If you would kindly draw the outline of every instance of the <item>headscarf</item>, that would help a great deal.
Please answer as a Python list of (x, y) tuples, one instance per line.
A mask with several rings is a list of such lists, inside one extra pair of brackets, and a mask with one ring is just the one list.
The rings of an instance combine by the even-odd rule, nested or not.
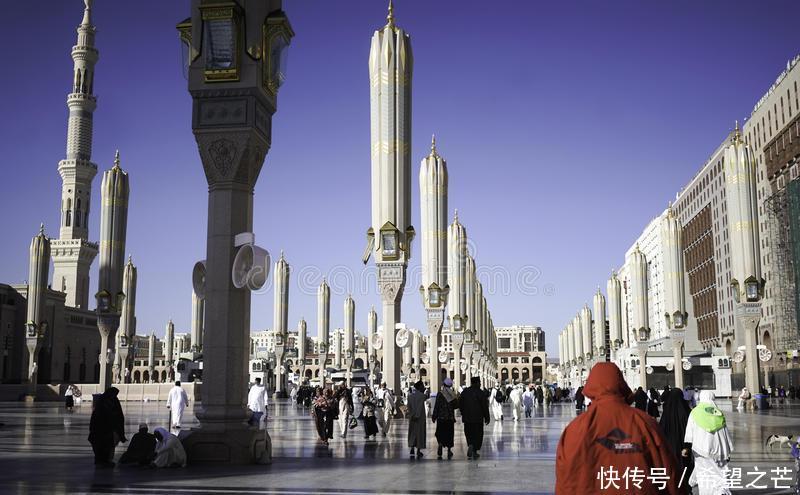
[(451, 378), (448, 377), (444, 379), (443, 384), (448, 387), (452, 387), (453, 386), (453, 382)]
[(154, 429), (154, 435), (159, 432), (161, 439), (157, 441), (156, 450), (160, 450), (166, 446), (168, 440), (171, 433), (162, 427), (158, 427)]
[(714, 403), (715, 397), (712, 391), (705, 390), (700, 392), (698, 404), (690, 414), (683, 442), (692, 443), (692, 449), (697, 455), (711, 459), (718, 463), (729, 461), (733, 447), (723, 414)]

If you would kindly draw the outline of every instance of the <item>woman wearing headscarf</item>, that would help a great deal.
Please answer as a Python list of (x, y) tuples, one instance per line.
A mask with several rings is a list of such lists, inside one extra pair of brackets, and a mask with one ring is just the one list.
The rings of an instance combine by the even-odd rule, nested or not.
[(647, 411), (649, 415), (656, 419), (660, 416), (659, 407), (661, 404), (661, 397), (658, 393), (655, 388), (650, 388), (647, 406)]
[(442, 459), (443, 448), (447, 448), (447, 452), (448, 459), (452, 458), (453, 454), (451, 450), (454, 444), (454, 435), (455, 411), (458, 407), (458, 395), (452, 387), (453, 383), (449, 377), (444, 380), (442, 387), (436, 396), (436, 400), (431, 417), (436, 426), (435, 436), (438, 443), (437, 458)]
[(160, 468), (167, 467), (184, 467), (186, 464), (186, 453), (179, 439), (162, 427), (159, 427), (154, 430), (154, 436), (156, 440), (155, 457), (153, 461), (153, 465)]
[(738, 399), (737, 409), (742, 409), (746, 403), (751, 398), (751, 394), (750, 393), (746, 387), (743, 387), (739, 396)]
[(316, 399), (314, 400), (312, 413), (315, 419), (318, 434), (321, 441), (327, 446), (328, 440), (333, 438), (333, 418), (335, 414), (335, 405), (331, 389), (327, 388), (325, 389), (319, 389)]
[(369, 387), (366, 387), (361, 398), (365, 435), (365, 439), (368, 439), (372, 436), (376, 436), (379, 431), (377, 423), (375, 403), (375, 399), (374, 395)]
[(581, 385), (575, 392), (575, 408), (577, 413), (579, 414), (583, 411), (584, 407), (584, 403), (585, 401), (583, 393), (583, 388)]
[(638, 409), (643, 411), (647, 411), (647, 394), (642, 387), (638, 387), (633, 397), (634, 406)]
[[(715, 404), (715, 396), (713, 392), (708, 390), (702, 390), (699, 395), (699, 399), (695, 408), (691, 411), (684, 438), (684, 442), (691, 444), (691, 450), (696, 468), (689, 480), (691, 486), (699, 486), (699, 495), (705, 495), (731, 494), (726, 485), (724, 469), (729, 461), (733, 448), (724, 415)], [(698, 480), (697, 472), (703, 472), (702, 478)], [(684, 453), (688, 454), (688, 449), (684, 449)]]
[[(688, 480), (694, 468), (694, 462), (690, 453), (691, 444), (684, 441), (687, 424), (689, 420), (690, 410), (688, 405), (684, 399), (683, 392), (680, 388), (672, 388), (663, 397), (663, 412), (661, 416), (660, 425), (669, 444), (678, 461), (678, 471), (675, 475), (680, 479)], [(682, 493), (690, 494), (688, 483), (685, 480), (681, 487)]]
[(102, 394), (95, 394), (93, 398), (93, 409), (90, 421), (90, 431), (88, 440), (92, 446), (95, 456), (95, 465), (113, 467), (114, 449), (118, 443), (127, 441), (124, 431), (124, 417), (120, 403), (117, 397), (119, 391), (116, 387), (111, 387)]
[(426, 422), (425, 403), (426, 399), (424, 385), (422, 381), (417, 381), (413, 388), (413, 392), (409, 393), (407, 400), (409, 424), (408, 435), (408, 445), (410, 448), (410, 454), (413, 458), (416, 448), (416, 458), (422, 458), (423, 454), (422, 450), (426, 447)]

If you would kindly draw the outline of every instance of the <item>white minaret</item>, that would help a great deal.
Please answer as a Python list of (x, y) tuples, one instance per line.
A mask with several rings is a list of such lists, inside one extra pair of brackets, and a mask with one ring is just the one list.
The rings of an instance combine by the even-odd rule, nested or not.
[(290, 267), (284, 256), (283, 250), (279, 259), (275, 264), (274, 275), (274, 296), (273, 329), (275, 340), (276, 370), (278, 374), (276, 381), (275, 395), (280, 396), (284, 394), (286, 389), (287, 371), (284, 358), (288, 333), (289, 278), (290, 274)]
[(122, 291), (125, 295), (122, 305), (119, 330), (116, 341), (116, 348), (114, 366), (114, 379), (116, 383), (122, 383), (126, 381), (125, 376), (125, 370), (130, 370), (128, 359), (129, 347), (136, 332), (136, 319), (135, 315), (137, 272), (137, 268), (132, 262), (130, 254), (123, 271), (123, 286)]
[(66, 294), (66, 305), (85, 309), (89, 308), (89, 279), (90, 267), (98, 252), (98, 245), (88, 241), (88, 222), (91, 200), (92, 182), (97, 172), (97, 165), (91, 162), (93, 121), (93, 113), (96, 107), (96, 99), (93, 92), (94, 71), (99, 54), (94, 45), (95, 28), (91, 21), (92, 0), (84, 0), (85, 4), (83, 19), (77, 30), (77, 43), (71, 48), (74, 65), (72, 79), (72, 91), (67, 97), (67, 105), (69, 109), (66, 157), (58, 163), (58, 171), (62, 180), (62, 191), (59, 239), (51, 241), (54, 267), (53, 288)]
[[(448, 175), (446, 161), (437, 153), (435, 135), (432, 139), (430, 154), (421, 161), (419, 178), (420, 186), (421, 235), (422, 253), (422, 285), (419, 289), (422, 293), (427, 316), (427, 323), (432, 351), (437, 356), (441, 345), (441, 330), (443, 326), (448, 287), (447, 260), (447, 215)], [(429, 383), (432, 394), (438, 393), (442, 378), (440, 365), (430, 366)], [(431, 362), (436, 363), (438, 358), (434, 357)]]
[(298, 332), (297, 343), (298, 361), (300, 372), (300, 383), (305, 382), (305, 357), (307, 353), (307, 324), (304, 318), (302, 316), (298, 324)]
[(101, 225), (99, 249), (98, 314), (98, 328), (101, 336), (100, 375), (100, 389), (105, 390), (112, 382), (113, 352), (116, 346), (116, 333), (120, 319), (121, 303), (123, 302), (122, 283), (126, 242), (127, 221), (129, 194), (129, 176), (120, 166), (119, 150), (115, 153), (114, 165), (111, 169), (104, 172), (101, 187)]
[(371, 386), (374, 382), (375, 376), (374, 377), (375, 367), (378, 361), (377, 351), (374, 344), (374, 339), (377, 334), (377, 314), (373, 306), (368, 313), (367, 322), (367, 338), (368, 360), (368, 365), (370, 372), (369, 380)]
[(596, 362), (601, 362), (606, 360), (606, 303), (605, 298), (601, 292), (599, 285), (593, 298), (594, 334), (594, 357)]
[(744, 340), (745, 350), (745, 381), (749, 391), (760, 390), (759, 361), (756, 332), (761, 315), (761, 304), (764, 282), (761, 274), (758, 226), (758, 199), (756, 193), (756, 165), (750, 147), (742, 141), (737, 121), (730, 145), (725, 151), (724, 161), (725, 167), (727, 212), (731, 257), (731, 286), (736, 304), (735, 316), (737, 328), (736, 339), (738, 343)]
[(174, 377), (174, 333), (175, 333), (173, 321), (170, 319), (167, 324), (166, 327), (165, 337), (163, 353), (164, 353), (164, 358), (166, 362), (168, 378)]
[(622, 325), (623, 321), (621, 284), (615, 271), (613, 271), (610, 278), (607, 283), (607, 291), (609, 307), (608, 308), (609, 334), (609, 344), (611, 347), (611, 360), (616, 361), (615, 351), (619, 349), (623, 342)]
[(664, 316), (668, 327), (671, 331), (670, 336), (672, 341), (675, 379), (675, 387), (683, 389), (683, 370), (682, 363), (685, 334), (685, 327), (688, 317), (685, 307), (685, 286), (684, 279), (685, 275), (681, 237), (681, 228), (670, 204), (661, 224), (661, 236), (663, 259), (664, 295), (666, 312)]
[(400, 350), (395, 344), (396, 328), (401, 319), (401, 304), (407, 264), (411, 254), (411, 243), (414, 237), (414, 230), (411, 224), (410, 150), (411, 144), (411, 85), (413, 60), (409, 36), (394, 24), (393, 8), (390, 2), (386, 25), (373, 34), (369, 58), (371, 124), (371, 160), (372, 226), (368, 231), (369, 243), (364, 261), (374, 252), (382, 303), (383, 337), (383, 381), (396, 392), (400, 390)]
[(466, 269), (467, 247), (467, 234), (465, 229), (458, 219), (457, 209), (452, 223), (448, 228), (448, 281), (450, 289), (448, 296), (447, 307), (450, 319), (451, 340), (453, 345), (453, 354), (454, 386), (457, 391), (462, 384), (460, 368), (461, 355), (464, 338), (464, 328), (470, 324), (466, 319)]
[(349, 293), (344, 302), (344, 345), (347, 373), (347, 386), (350, 387), (352, 382), (352, 372), (353, 362), (355, 358), (355, 301)]
[(26, 346), (29, 353), (28, 373), (26, 378), (30, 386), (28, 397), (32, 400), (35, 396), (38, 377), (38, 367), (37, 362), (39, 350), (49, 324), (46, 320), (46, 295), (48, 288), (49, 268), (51, 253), (51, 242), (44, 233), (44, 225), (40, 224), (40, 232), (32, 238), (29, 251), (29, 268), (27, 296)]
[(327, 365), (327, 361), (330, 349), (330, 289), (324, 277), (317, 291), (317, 301), (318, 305), (317, 312), (317, 333), (319, 352), (319, 360), (320, 378), (322, 386), (325, 387), (325, 372)]
[(155, 372), (155, 350), (156, 340), (154, 332), (151, 332), (148, 341), (148, 354), (149, 382), (153, 383), (157, 380), (154, 378)]
[(629, 261), (631, 268), (631, 281), (632, 327), (637, 344), (640, 364), (640, 386), (646, 390), (646, 365), (646, 356), (650, 334), (648, 302), (648, 270), (646, 256), (640, 251), (638, 243)]
[(583, 343), (584, 361), (588, 369), (594, 354), (594, 349), (592, 339), (593, 335), (592, 322), (592, 315), (591, 310), (588, 305), (586, 302), (580, 313), (581, 330)]

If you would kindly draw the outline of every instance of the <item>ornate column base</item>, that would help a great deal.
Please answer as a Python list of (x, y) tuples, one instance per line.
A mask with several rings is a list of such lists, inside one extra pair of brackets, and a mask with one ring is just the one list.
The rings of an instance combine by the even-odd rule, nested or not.
[(180, 432), (179, 437), (187, 453), (187, 462), (191, 464), (272, 464), (272, 444), (271, 439), (266, 429), (260, 430), (250, 428), (243, 422), (217, 423), (205, 420), (202, 428)]

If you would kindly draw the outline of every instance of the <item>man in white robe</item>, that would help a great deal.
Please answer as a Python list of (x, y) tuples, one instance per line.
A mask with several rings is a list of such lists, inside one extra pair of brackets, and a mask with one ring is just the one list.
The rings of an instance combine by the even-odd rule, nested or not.
[(390, 428), (395, 411), (395, 399), (393, 393), (387, 387), (385, 382), (381, 384), (381, 385), (376, 394), (376, 400), (384, 405), (377, 409), (377, 415), (382, 434), (385, 438)]
[(183, 413), (188, 404), (188, 396), (181, 386), (181, 381), (176, 381), (174, 387), (170, 390), (167, 401), (167, 407), (171, 412), (171, 423), (172, 427), (179, 429), (181, 428), (181, 421)]
[(525, 417), (528, 418), (532, 418), (532, 412), (534, 405), (534, 397), (533, 384), (527, 389), (526, 389), (522, 396), (522, 401), (524, 409)]
[(516, 385), (512, 390), (510, 394), (510, 399), (512, 404), (513, 420), (518, 422), (521, 418), (522, 414), (522, 395), (523, 393), (521, 385)]
[(252, 413), (252, 414), (248, 423), (252, 426), (261, 426), (264, 417), (266, 412), (266, 392), (265, 388), (261, 383), (261, 378), (257, 377), (254, 384), (248, 393), (248, 400), (247, 407)]
[(489, 400), (491, 412), (493, 417), (495, 421), (502, 421), (503, 417), (502, 403), (504, 400), (504, 396), (499, 383), (497, 384), (494, 389), (492, 389)]

